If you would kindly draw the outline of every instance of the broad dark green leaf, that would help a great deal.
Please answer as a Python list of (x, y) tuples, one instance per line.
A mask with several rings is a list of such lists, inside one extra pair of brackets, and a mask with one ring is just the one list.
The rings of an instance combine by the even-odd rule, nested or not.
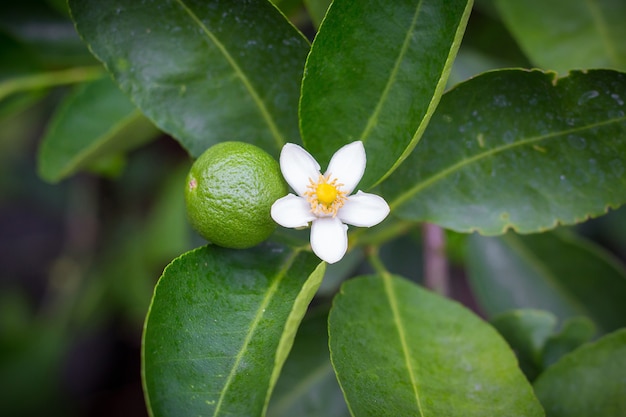
[(415, 146), (435, 108), (443, 91), (471, 9), (472, 0), (456, 0), (444, 2), (433, 0), (405, 0), (392, 2), (377, 0), (335, 0), (329, 10), (313, 44), (306, 66), (300, 105), (301, 131), (304, 143), (310, 152), (325, 166), (334, 152), (346, 143), (358, 140), (363, 141), (369, 158), (366, 173), (359, 187), (365, 189), (390, 174)]
[(334, 301), (329, 320), (331, 359), (353, 416), (394, 416), (497, 416), (504, 415), (527, 416), (543, 416), (543, 412), (528, 383), (519, 369), (514, 355), (506, 343), (493, 328), (459, 304), (439, 296), (397, 276), (387, 275), (359, 277), (346, 282)]
[(540, 374), (543, 369), (543, 362), (542, 357), (544, 345), (548, 339), (553, 333), (557, 323), (557, 317), (548, 312), (540, 310), (522, 309), (524, 310), (512, 310), (498, 315), (491, 320), (491, 323), (505, 339), (517, 355), (520, 367), (528, 379), (532, 381)]
[(536, 394), (545, 408), (548, 416), (555, 417), (626, 416), (626, 380), (624, 376), (626, 372), (626, 330), (622, 329), (606, 336), (594, 343), (585, 345), (565, 356), (540, 376), (534, 384)]
[(420, 144), (405, 162), (383, 185), (382, 190), (395, 215), (408, 220), (431, 222), (461, 232), (477, 231), (489, 235), (501, 234), (509, 228), (525, 233), (541, 231), (555, 227), (558, 223), (571, 224), (604, 214), (609, 207), (616, 207), (626, 202), (626, 74), (605, 70), (572, 73), (567, 77), (556, 80), (554, 74), (537, 71), (503, 70), (484, 74), (459, 85), (444, 95)]
[(197, 156), (214, 143), (227, 140), (238, 140), (256, 144), (276, 155), (286, 141), (295, 142), (299, 141), (297, 107), (304, 62), (309, 49), (307, 41), (269, 1), (247, 1), (234, 4), (229, 0), (145, 0), (139, 1), (117, 0), (69, 0), (70, 8), (78, 30), (93, 52), (107, 67), (121, 87), (156, 125), (179, 140), (193, 156)]
[(548, 233), (528, 235), (509, 233), (500, 238), (489, 238), (473, 235), (469, 241), (467, 261), (471, 286), (481, 305), (489, 316), (515, 308), (535, 308), (550, 311), (562, 320), (572, 317), (585, 316), (593, 320), (601, 332), (611, 331), (626, 325), (626, 274), (622, 265), (606, 251), (590, 242), (566, 233)]
[(146, 401), (153, 416), (260, 416), (264, 414), (273, 387), (289, 351), (298, 326), (323, 276), (325, 266), (311, 253), (290, 250), (282, 246), (265, 244), (245, 251), (208, 246), (189, 252), (175, 260), (167, 267), (157, 285), (144, 330), (143, 349), (143, 372)]
[(38, 156), (39, 172), (40, 176), (49, 182), (56, 182), (74, 173), (99, 159), (129, 150), (155, 137), (159, 132), (140, 112), (108, 77), (81, 85), (75, 92), (67, 97), (54, 114), (42, 141)]
[(521, 2), (517, 0), (495, 0), (496, 4), (504, 21), (528, 56), (536, 65), (544, 69), (554, 70), (564, 74), (570, 69), (593, 68), (607, 68), (626, 70), (626, 26), (624, 20), (626, 13), (626, 3), (622, 0), (565, 0), (551, 1), (533, 0)]
[(294, 417), (298, 416), (307, 417), (346, 417), (350, 415), (341, 390), (338, 384), (330, 361), (328, 343), (328, 309), (316, 309), (303, 320), (300, 326), (292, 349), (282, 371), (269, 405), (267, 417)]

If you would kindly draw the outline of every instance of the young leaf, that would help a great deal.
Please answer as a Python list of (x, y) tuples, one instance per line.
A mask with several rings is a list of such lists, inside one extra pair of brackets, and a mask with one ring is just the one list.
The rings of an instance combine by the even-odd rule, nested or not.
[(557, 319), (553, 314), (541, 310), (521, 309), (519, 310), (512, 310), (498, 315), (491, 320), (491, 323), (496, 329), (501, 334), (517, 355), (520, 367), (530, 382), (533, 381), (543, 370), (542, 354), (545, 343), (554, 331), (557, 323)]
[(585, 345), (565, 356), (559, 361), (544, 372), (535, 382), (534, 386), (536, 394), (545, 408), (548, 416), (559, 417), (618, 416), (626, 415), (626, 381), (624, 374), (626, 367), (626, 328), (605, 336), (594, 343)]
[(565, 322), (560, 332), (549, 337), (546, 341), (542, 354), (543, 367), (544, 369), (552, 365), (564, 355), (570, 352), (591, 340), (596, 333), (596, 328), (592, 321), (585, 317), (575, 317)]
[(157, 285), (144, 329), (142, 367), (146, 402), (153, 416), (194, 416), (201, 415), (224, 416), (260, 416), (264, 414), (273, 387), (289, 351), (298, 326), (322, 278), (325, 266), (311, 253), (290, 250), (284, 247), (266, 244), (244, 251), (208, 246), (189, 252), (173, 261), (165, 270)]
[(535, 380), (546, 368), (571, 351), (577, 348), (584, 343), (589, 342), (595, 333), (595, 327), (589, 319), (584, 317), (575, 317), (564, 322), (563, 327), (558, 333), (554, 332), (558, 320), (553, 314), (542, 310), (520, 309), (518, 310), (511, 310), (498, 315), (492, 319), (491, 323), (505, 339), (517, 355), (520, 367), (529, 381)]
[(305, 317), (300, 326), (292, 349), (282, 371), (269, 405), (267, 417), (292, 417), (297, 416), (316, 417), (348, 417), (349, 413), (341, 390), (338, 384), (329, 358), (328, 339), (328, 309), (314, 311), (310, 316)]
[(67, 97), (54, 114), (40, 147), (38, 157), (39, 175), (48, 182), (57, 182), (85, 167), (98, 159), (113, 155), (133, 148), (155, 137), (159, 132), (140, 112), (108, 77), (81, 85), (75, 92)]
[(331, 359), (351, 411), (354, 417), (373, 416), (429, 416), (464, 417), (494, 415), (543, 416), (543, 412), (528, 383), (519, 369), (512, 351), (494, 329), (460, 305), (421, 288), (399, 277), (386, 274), (362, 277), (346, 282), (334, 301), (329, 320)]
[(237, 140), (253, 143), (276, 155), (286, 141), (298, 141), (297, 105), (304, 62), (309, 49), (307, 41), (269, 1), (255, 1), (235, 5), (229, 0), (158, 0), (150, 2), (130, 2), (123, 0), (70, 0), (69, 4), (78, 31), (94, 53), (107, 67), (121, 87), (156, 125), (179, 140), (193, 156), (197, 156), (214, 143), (227, 140)]
[(484, 74), (459, 85), (444, 95), (420, 144), (395, 174), (383, 184), (382, 192), (395, 214), (403, 219), (430, 222), (461, 232), (477, 231), (489, 235), (501, 234), (510, 227), (525, 234), (555, 227), (558, 223), (571, 224), (604, 214), (609, 207), (616, 207), (626, 202), (626, 105), (626, 74), (605, 70), (572, 73), (568, 76), (557, 80), (553, 74), (538, 71), (502, 70)]
[(305, 145), (324, 167), (334, 152), (344, 144), (357, 140), (363, 141), (370, 159), (360, 187), (366, 189), (391, 173), (413, 148), (419, 139), (441, 96), (471, 10), (472, 0), (456, 0), (444, 2), (433, 0), (406, 0), (390, 2), (377, 0), (335, 0), (329, 10), (313, 44), (305, 69), (300, 104), (301, 132)]
[(600, 332), (611, 331), (626, 325), (626, 274), (623, 267), (609, 253), (587, 241), (569, 234), (559, 233), (548, 233), (528, 235), (509, 233), (500, 238), (487, 238), (476, 235), (469, 240), (467, 260), (470, 280), (474, 292), (487, 314), (492, 315), (514, 308), (533, 308), (551, 311), (562, 320), (577, 316), (585, 316), (593, 320)]
[(521, 2), (514, 0), (496, 0), (496, 4), (505, 23), (530, 59), (539, 67), (565, 73), (570, 69), (593, 68), (606, 68), (626, 70), (626, 45), (623, 41), (626, 37), (626, 27), (623, 20), (626, 15), (626, 3), (622, 0), (581, 0), (551, 1), (533, 0)]

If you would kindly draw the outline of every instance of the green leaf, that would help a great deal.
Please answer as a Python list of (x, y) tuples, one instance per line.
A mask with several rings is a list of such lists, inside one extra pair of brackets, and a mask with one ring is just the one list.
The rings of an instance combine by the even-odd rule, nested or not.
[(623, 329), (606, 336), (594, 343), (585, 345), (566, 356), (543, 373), (534, 384), (535, 392), (546, 410), (547, 415), (553, 417), (626, 416), (626, 381), (624, 374), (626, 370), (626, 330)]
[(511, 310), (498, 315), (492, 319), (491, 323), (505, 339), (517, 355), (521, 368), (529, 381), (533, 381), (548, 367), (565, 355), (585, 343), (590, 341), (596, 331), (594, 324), (586, 317), (575, 317), (564, 322), (563, 327), (559, 332), (555, 333), (557, 318), (551, 313), (543, 310), (521, 309), (519, 310)]
[(349, 417), (349, 412), (341, 390), (337, 382), (329, 357), (327, 321), (328, 315), (328, 309), (319, 309), (304, 318), (299, 328), (293, 347), (282, 371), (268, 409), (268, 417), (291, 417), (298, 416), (315, 417)]
[(557, 319), (554, 315), (546, 311), (525, 309), (526, 310), (514, 310), (503, 313), (495, 317), (491, 320), (491, 324), (496, 328), (515, 352), (518, 358), (520, 367), (526, 376), (530, 381), (534, 380), (543, 370), (543, 366), (542, 355), (544, 346), (556, 327)]
[(133, 148), (155, 137), (159, 132), (128, 99), (107, 76), (99, 80), (81, 85), (75, 92), (67, 97), (54, 114), (42, 141), (38, 156), (39, 172), (40, 176), (49, 182), (56, 182), (74, 173), (101, 158), (114, 155)]
[(179, 140), (193, 156), (198, 156), (211, 145), (224, 140), (237, 140), (253, 143), (276, 155), (286, 141), (298, 142), (297, 104), (304, 62), (309, 49), (307, 40), (268, 1), (253, 1), (233, 7), (233, 2), (214, 0), (157, 0), (150, 2), (129, 2), (125, 0), (69, 0), (70, 8), (78, 30), (93, 52), (107, 67), (121, 87), (156, 125)]
[(576, 317), (566, 321), (563, 326), (560, 332), (549, 337), (545, 344), (542, 355), (543, 367), (546, 368), (553, 364), (563, 356), (585, 343), (590, 341), (597, 331), (592, 321), (585, 317)]
[(370, 159), (360, 187), (365, 189), (390, 174), (416, 145), (442, 94), (471, 9), (471, 0), (456, 0), (444, 2), (434, 0), (368, 1), (334, 0), (316, 37), (306, 64), (300, 104), (301, 131), (304, 143), (310, 152), (325, 166), (334, 152), (346, 143), (362, 140)]
[(556, 80), (555, 75), (538, 71), (504, 70), (486, 73), (459, 85), (444, 95), (420, 144), (395, 174), (383, 184), (382, 191), (394, 214), (406, 220), (431, 222), (460, 232), (478, 231), (488, 235), (500, 234), (511, 228), (523, 233), (543, 231), (559, 224), (571, 224), (604, 214), (609, 207), (616, 207), (626, 202), (626, 170), (623, 156), (626, 152), (626, 74), (605, 70), (572, 73), (567, 77)]
[(463, 417), (492, 415), (543, 416), (543, 412), (528, 383), (519, 369), (514, 355), (505, 342), (492, 327), (457, 303), (443, 298), (399, 277), (386, 274), (352, 279), (344, 284), (340, 293), (334, 301), (329, 320), (331, 359), (353, 416), (430, 416)]
[(208, 246), (190, 252), (176, 259), (167, 267), (157, 285), (145, 325), (143, 343), (143, 372), (146, 401), (153, 416), (184, 416), (213, 415), (260, 416), (264, 414), (273, 387), (291, 346), (298, 326), (323, 276), (325, 266), (311, 253), (290, 250), (281, 246), (262, 245), (245, 251)]
[(622, 265), (606, 251), (586, 240), (564, 233), (548, 233), (528, 235), (509, 233), (500, 238), (487, 238), (476, 235), (469, 240), (467, 261), (471, 286), (481, 305), (489, 316), (515, 308), (533, 308), (551, 311), (562, 320), (577, 316), (585, 316), (593, 320), (602, 333), (626, 326), (626, 274)]
[(622, 0), (585, 0), (551, 1), (533, 0), (521, 2), (514, 0), (496, 0), (496, 4), (504, 21), (530, 59), (539, 67), (565, 73), (570, 69), (593, 68), (606, 68), (626, 70), (626, 45), (623, 41), (626, 37), (626, 27), (623, 20), (626, 15), (626, 3)]

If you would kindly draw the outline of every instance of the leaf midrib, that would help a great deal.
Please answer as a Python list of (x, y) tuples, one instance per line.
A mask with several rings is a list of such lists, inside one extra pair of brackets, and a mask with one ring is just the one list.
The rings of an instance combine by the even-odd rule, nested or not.
[(400, 341), (404, 360), (410, 379), (417, 407), (421, 417), (424, 417), (423, 411), (417, 385), (417, 379), (413, 368), (403, 323), (401, 318), (395, 293), (393, 288), (392, 277), (388, 272), (382, 272), (381, 275), (383, 282), (385, 291), (393, 316), (393, 320), (396, 325), (396, 327)]
[(530, 137), (510, 144), (505, 144), (474, 155), (468, 158), (463, 159), (416, 184), (405, 192), (398, 195), (389, 205), (392, 211), (396, 209), (423, 190), (444, 179), (455, 172), (460, 170), (471, 164), (514, 148), (538, 142), (545, 140), (554, 139), (559, 137), (592, 129), (615, 123), (626, 121), (626, 116), (618, 118), (610, 119), (562, 131), (554, 132), (548, 134)]
[(263, 119), (266, 123), (276, 143), (278, 150), (286, 143), (284, 137), (280, 131), (265, 104), (247, 76), (242, 69), (215, 34), (209, 29), (187, 5), (184, 0), (175, 0), (189, 16), (202, 30), (209, 39), (219, 50), (237, 75), (255, 103)]
[(458, 23), (457, 29), (452, 43), (449, 48), (447, 57), (425, 113), (414, 134), (404, 151), (397, 159), (396, 162), (371, 186), (373, 187), (381, 183), (398, 168), (414, 149), (421, 138), (436, 108), (439, 103), (448, 80), (448, 76), (451, 70), (466, 27), (473, 4), (473, 0), (468, 0), (464, 11)]
[(124, 129), (145, 116), (137, 109), (134, 109), (124, 117), (110, 127), (109, 130), (100, 135), (86, 147), (80, 150), (71, 158), (67, 160), (62, 168), (56, 170), (54, 177), (50, 176), (50, 180), (58, 181), (76, 171), (85, 161), (94, 156)]
[(407, 31), (401, 48), (398, 56), (395, 62), (386, 84), (373, 112), (370, 116), (364, 129), (360, 136), (360, 140), (365, 143), (373, 128), (377, 125), (378, 117), (382, 109), (384, 103), (386, 102), (392, 87), (395, 83), (400, 66), (406, 55), (412, 34), (417, 23), (417, 20), (424, 0), (420, 0), (416, 8), (410, 25)]
[(225, 397), (234, 378), (241, 362), (261, 320), (267, 307), (275, 294), (287, 271), (295, 260), (300, 251), (294, 251), (284, 262), (271, 285), (268, 289), (262, 301), (257, 309), (254, 319), (252, 321), (241, 347), (236, 356), (230, 372), (226, 380), (222, 389), (213, 414), (214, 417), (218, 416)]

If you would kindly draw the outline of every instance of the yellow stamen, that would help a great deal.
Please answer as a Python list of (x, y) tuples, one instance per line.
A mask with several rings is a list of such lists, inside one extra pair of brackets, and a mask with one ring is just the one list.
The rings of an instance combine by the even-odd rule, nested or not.
[(338, 193), (337, 189), (333, 186), (327, 183), (319, 183), (316, 189), (317, 200), (321, 203), (328, 205), (335, 201)]
[(341, 188), (344, 184), (338, 183), (337, 179), (331, 179), (330, 174), (326, 176), (320, 175), (316, 181), (309, 179), (308, 191), (304, 192), (311, 207), (311, 212), (318, 216), (330, 216), (335, 217), (338, 211), (344, 205), (346, 198), (346, 193)]

